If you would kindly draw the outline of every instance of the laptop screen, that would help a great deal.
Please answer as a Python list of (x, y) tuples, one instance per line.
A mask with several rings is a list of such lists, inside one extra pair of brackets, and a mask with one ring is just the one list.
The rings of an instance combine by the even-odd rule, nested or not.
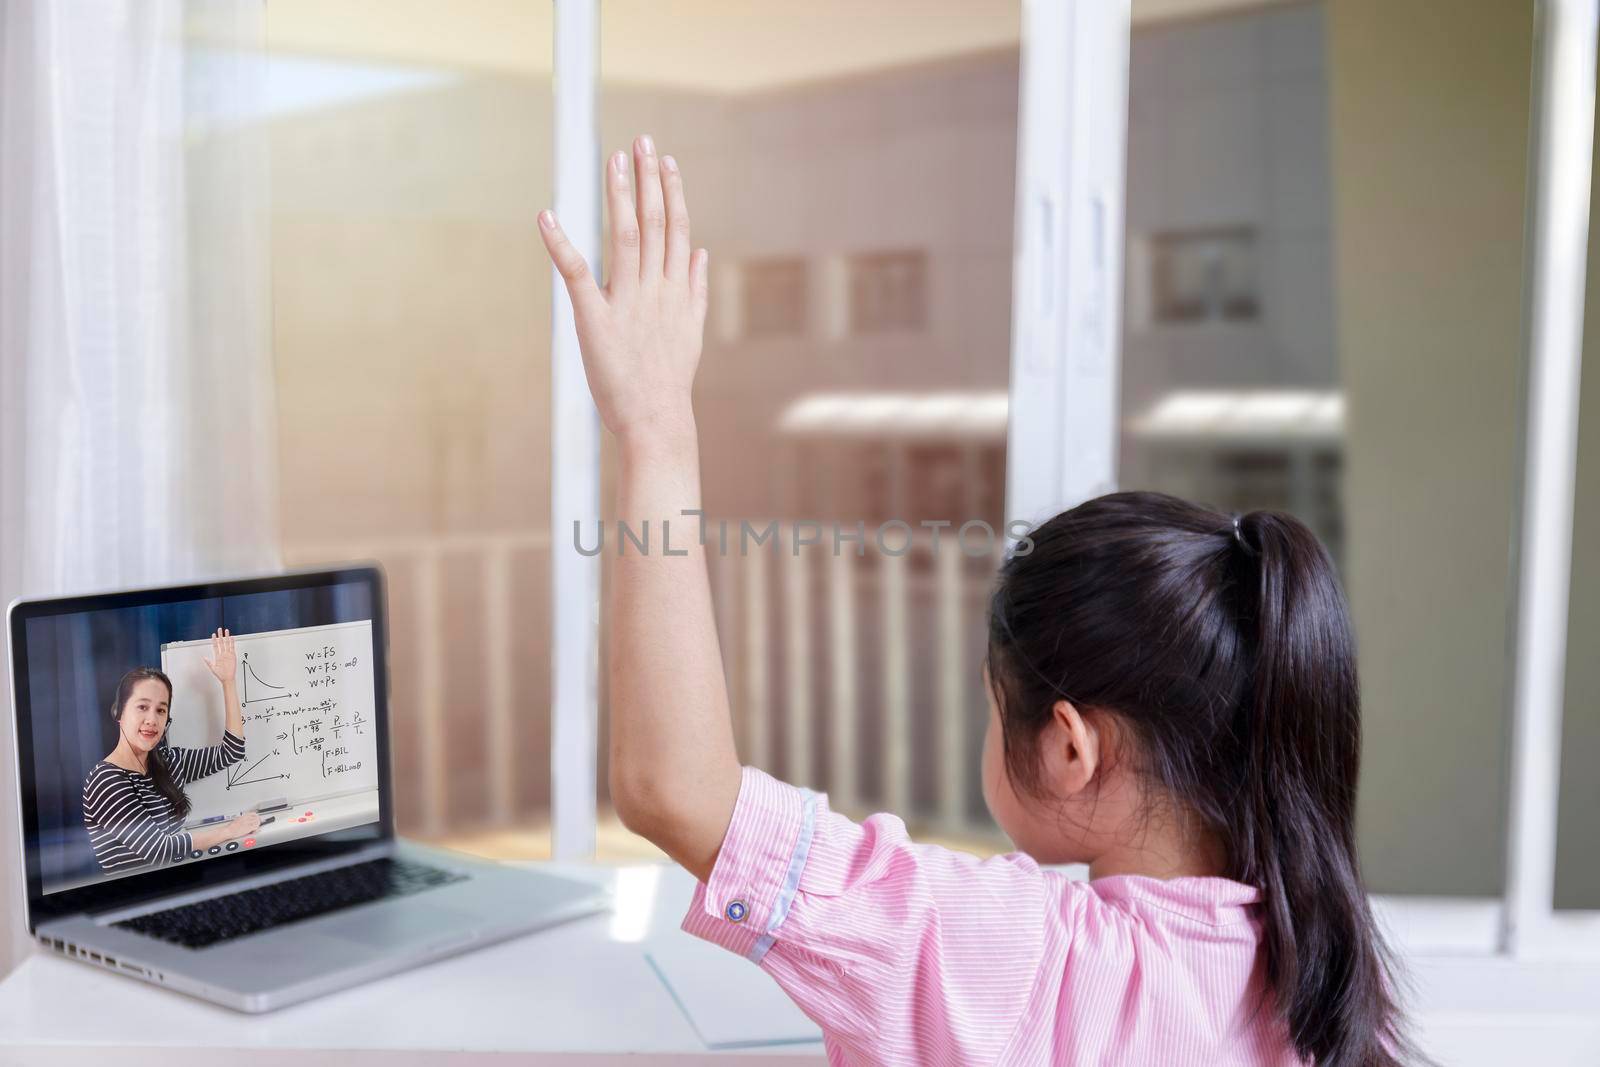
[(381, 577), (366, 568), (313, 575), (19, 604), (11, 620), (25, 851), (32, 900), (139, 876), (151, 887), (177, 888), (214, 879), (178, 873), (180, 868), (216, 865), (213, 874), (263, 869), (266, 854), (303, 858), (312, 840), (368, 843), (386, 832), (381, 794), (387, 750)]

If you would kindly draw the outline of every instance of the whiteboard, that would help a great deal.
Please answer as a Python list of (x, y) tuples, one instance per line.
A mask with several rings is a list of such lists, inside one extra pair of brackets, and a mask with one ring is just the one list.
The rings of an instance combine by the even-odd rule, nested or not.
[[(379, 786), (371, 621), (235, 635), (238, 695), (242, 705), (246, 759), (185, 786), (196, 815), (233, 814), (267, 802), (286, 800), (292, 805)], [(203, 661), (212, 655), (210, 638), (162, 645), (162, 667), (173, 683), (169, 743), (187, 748), (220, 744), (226, 720), (220, 683)]]

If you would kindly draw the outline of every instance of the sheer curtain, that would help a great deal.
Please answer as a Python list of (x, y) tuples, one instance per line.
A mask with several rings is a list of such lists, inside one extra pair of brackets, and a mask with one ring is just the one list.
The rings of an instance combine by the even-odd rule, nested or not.
[[(8, 0), (0, 6), (0, 598), (130, 586), (259, 571), (278, 565), (274, 386), (271, 365), (265, 132), (260, 0), (132, 0), (86, 3)], [(0, 789), (0, 880), (3, 886), (0, 974), (25, 952), (14, 796)], [(10, 690), (6, 691), (4, 782), (12, 782)]]

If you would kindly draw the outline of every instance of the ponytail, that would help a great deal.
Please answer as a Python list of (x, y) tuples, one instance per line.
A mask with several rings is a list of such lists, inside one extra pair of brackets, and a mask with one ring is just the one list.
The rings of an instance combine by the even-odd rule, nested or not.
[(1044, 796), (1036, 743), (1057, 699), (1115, 717), (1130, 731), (1135, 769), (1151, 793), (1179, 803), (1222, 844), (1228, 878), (1254, 886), (1260, 892), (1264, 973), (1261, 1007), (1276, 1012), (1298, 1054), (1321, 1067), (1390, 1067), (1413, 1057), (1393, 994), (1393, 964), (1361, 883), (1355, 838), (1355, 803), (1361, 740), (1358, 678), (1347, 608), (1330, 559), (1311, 531), (1287, 514), (1260, 510), (1234, 519), (1161, 493), (1118, 493), (1088, 501), (1032, 531), (1033, 552), (1006, 560), (990, 605), (989, 669), (1002, 724), (1006, 769), (1015, 786)]
[(1230, 806), (1232, 864), (1239, 880), (1261, 889), (1266, 983), (1287, 1022), (1295, 1049), (1318, 1065), (1360, 1067), (1394, 1064), (1396, 1009), (1386, 980), (1391, 964), (1360, 879), (1354, 830), (1361, 737), (1355, 651), (1343, 595), (1324, 547), (1302, 523), (1283, 513), (1256, 510), (1236, 522), (1236, 564), (1247, 573), (1238, 586), (1247, 642), (1254, 646), (1254, 663), (1238, 713), (1244, 763), (1241, 803)]

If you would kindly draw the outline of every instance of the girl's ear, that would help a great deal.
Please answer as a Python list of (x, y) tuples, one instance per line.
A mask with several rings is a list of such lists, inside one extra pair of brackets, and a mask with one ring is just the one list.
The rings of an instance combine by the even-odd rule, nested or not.
[(1087, 718), (1069, 701), (1061, 699), (1052, 706), (1051, 739), (1052, 757), (1059, 762), (1048, 780), (1056, 784), (1065, 797), (1072, 797), (1089, 786), (1101, 764), (1103, 738), (1098, 725)]

